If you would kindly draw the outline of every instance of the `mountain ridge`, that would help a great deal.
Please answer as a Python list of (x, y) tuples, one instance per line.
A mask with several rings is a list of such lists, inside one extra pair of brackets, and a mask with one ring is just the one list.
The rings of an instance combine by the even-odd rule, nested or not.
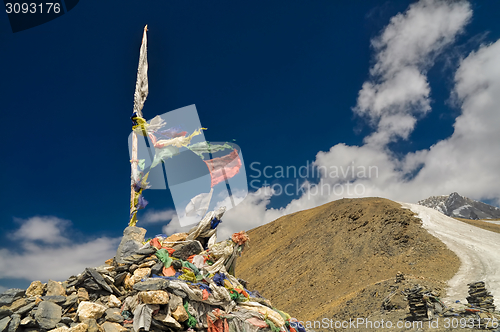
[(473, 200), (467, 197), (461, 195), (456, 192), (454, 192), (449, 195), (431, 196), (425, 199), (418, 201), (418, 204), (424, 206), (434, 209), (448, 216), (455, 218), (461, 218), (474, 220), (487, 219), (496, 219), (500, 218), (500, 209), (479, 201)]

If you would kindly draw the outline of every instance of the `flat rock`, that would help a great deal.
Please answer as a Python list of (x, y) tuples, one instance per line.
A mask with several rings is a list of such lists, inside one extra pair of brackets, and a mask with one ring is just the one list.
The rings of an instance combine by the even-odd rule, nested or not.
[(101, 326), (104, 331), (105, 332), (117, 332), (128, 331), (128, 329), (117, 323), (109, 322), (105, 322), (105, 323), (101, 325)]
[(105, 264), (106, 265), (102, 265), (94, 268), (99, 273), (104, 275), (108, 275), (115, 270), (115, 268), (114, 266), (110, 266)]
[(121, 314), (119, 309), (115, 308), (111, 308), (106, 310), (106, 315), (105, 317), (106, 321), (114, 322), (119, 323), (123, 322), (124, 318)]
[(102, 317), (107, 308), (104, 306), (96, 303), (88, 302), (84, 301), (79, 304), (77, 311), (77, 315), (80, 321), (82, 322), (87, 319), (98, 319)]
[(128, 226), (130, 227), (125, 228), (122, 239), (116, 253), (115, 259), (117, 263), (125, 263), (124, 258), (132, 255), (142, 247), (142, 243), (144, 240), (144, 236), (146, 233), (146, 229), (138, 227), (132, 226)]
[(11, 316), (11, 320), (8, 327), (7, 332), (16, 332), (20, 324), (21, 320), (21, 316), (18, 314), (14, 314)]
[(78, 299), (78, 294), (73, 294), (66, 297), (66, 301), (63, 303), (63, 307), (66, 307), (74, 305), (78, 303), (79, 297)]
[(138, 282), (133, 285), (133, 289), (135, 290), (142, 291), (163, 290), (167, 288), (168, 286), (168, 281), (160, 278), (152, 278), (150, 279), (146, 279), (148, 280), (142, 282)]
[(22, 316), (24, 315), (33, 309), (37, 304), (37, 303), (33, 301), (33, 302), (30, 303), (22, 307), (17, 310), (16, 309), (16, 314), (18, 314)]
[(164, 266), (162, 262), (157, 262), (151, 269), (152, 276), (153, 275), (160, 275), (160, 274), (162, 271)]
[(89, 268), (86, 269), (87, 272), (103, 289), (111, 293), (113, 293), (113, 291), (100, 273), (98, 273), (95, 269)]
[(46, 285), (45, 285), (40, 281), (33, 281), (28, 288), (25, 293), (27, 297), (36, 296), (42, 296), (45, 290)]
[(10, 305), (16, 300), (25, 295), (25, 289), (13, 288), (7, 290), (1, 294), (0, 295), (0, 307), (6, 305)]
[(166, 326), (170, 327), (174, 329), (178, 330), (182, 329), (182, 325), (176, 320), (171, 316), (163, 313), (156, 314), (158, 315), (153, 316), (154, 319), (160, 322)]
[(122, 264), (124, 265), (120, 265), (115, 268), (115, 272), (119, 273), (126, 272), (129, 270), (130, 265), (128, 264)]
[(143, 260), (146, 256), (138, 254), (135, 254), (128, 256), (123, 259), (124, 262), (128, 264), (132, 264), (137, 263)]
[(44, 296), (40, 298), (44, 301), (46, 301), (51, 302), (59, 304), (66, 302), (67, 298), (66, 296), (60, 295), (50, 295), (48, 296)]
[(97, 322), (95, 319), (87, 319), (83, 321), (88, 327), (87, 328), (87, 332), (99, 332), (101, 331)]
[(192, 255), (196, 255), (203, 251), (204, 250), (200, 242), (196, 241), (194, 241), (187, 244), (186, 244), (172, 254), (172, 257), (178, 258), (183, 260), (187, 260), (188, 257)]
[(5, 317), (2, 319), (0, 319), (0, 332), (6, 330), (11, 320), (11, 317)]
[(116, 275), (114, 279), (114, 285), (116, 286), (120, 286), (123, 282), (127, 274), (126, 270), (125, 272), (122, 272)]
[(188, 235), (188, 233), (176, 233), (166, 238), (164, 241), (166, 247), (171, 247), (176, 244), (174, 242), (180, 241), (184, 241), (187, 239)]
[(155, 253), (157, 249), (154, 247), (150, 247), (148, 248), (140, 249), (135, 252), (137, 254), (148, 256), (153, 254)]
[(150, 260), (148, 261), (147, 261), (143, 263), (138, 266), (140, 268), (150, 267), (154, 266), (157, 262), (156, 260)]
[(110, 276), (105, 274), (101, 274), (104, 279), (108, 285), (114, 285), (114, 279)]
[(162, 290), (157, 290), (153, 291), (148, 291), (138, 292), (140, 293), (138, 295), (143, 304), (167, 304), (169, 301), (169, 296), (167, 292)]
[(99, 284), (91, 277), (88, 277), (83, 283), (82, 285), (85, 289), (93, 291), (97, 291), (101, 290), (101, 288)]
[(14, 312), (23, 307), (30, 302), (25, 298), (19, 298), (10, 305), (9, 309), (13, 311)]
[(66, 291), (64, 287), (63, 287), (61, 283), (51, 280), (49, 280), (47, 284), (47, 290), (46, 295), (49, 296), (64, 296), (66, 295)]
[(4, 317), (12, 315), (12, 310), (8, 309), (1, 309), (0, 307), (0, 319), (4, 318)]
[(35, 327), (36, 325), (36, 323), (35, 319), (28, 315), (28, 316), (22, 319), (20, 323), (21, 326), (26, 327)]
[(35, 314), (35, 319), (40, 327), (40, 328), (48, 330), (56, 327), (56, 324), (60, 322), (62, 314), (62, 308), (58, 305), (54, 303), (46, 301), (43, 301), (38, 304), (38, 308)]

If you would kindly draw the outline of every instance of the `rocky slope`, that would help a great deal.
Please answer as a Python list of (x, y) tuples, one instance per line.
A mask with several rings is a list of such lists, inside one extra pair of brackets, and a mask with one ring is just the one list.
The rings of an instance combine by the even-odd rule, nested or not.
[(462, 218), (475, 220), (484, 219), (496, 219), (500, 218), (500, 209), (490, 205), (464, 197), (455, 192), (449, 195), (437, 196), (432, 196), (426, 199), (419, 201), (418, 204), (424, 206), (434, 209), (448, 216), (456, 218)]
[[(250, 287), (258, 290), (280, 308), (303, 321), (310, 321), (327, 317), (331, 319), (345, 319), (372, 316), (380, 312), (384, 298), (397, 289), (398, 296), (393, 298), (394, 308), (402, 309), (393, 319), (403, 319), (407, 303), (400, 294), (400, 290), (413, 287), (416, 283), (443, 292), (447, 281), (457, 272), (460, 265), (459, 258), (442, 243), (421, 227), (421, 219), (415, 218), (413, 212), (402, 208), (400, 204), (381, 198), (339, 199), (319, 207), (286, 216), (248, 232), (251, 239), (250, 248), (244, 252), (236, 268), (236, 275), (248, 281)], [(395, 284), (395, 277), (399, 270), (404, 274), (406, 280), (402, 283)]]

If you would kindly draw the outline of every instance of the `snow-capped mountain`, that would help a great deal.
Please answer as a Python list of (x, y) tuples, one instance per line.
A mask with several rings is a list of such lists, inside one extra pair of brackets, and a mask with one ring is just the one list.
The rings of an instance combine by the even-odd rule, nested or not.
[(426, 199), (419, 201), (418, 204), (424, 206), (435, 209), (448, 216), (461, 218), (478, 220), (479, 219), (496, 219), (500, 218), (500, 209), (496, 207), (477, 201), (468, 198), (460, 195), (455, 192), (449, 195), (433, 196)]

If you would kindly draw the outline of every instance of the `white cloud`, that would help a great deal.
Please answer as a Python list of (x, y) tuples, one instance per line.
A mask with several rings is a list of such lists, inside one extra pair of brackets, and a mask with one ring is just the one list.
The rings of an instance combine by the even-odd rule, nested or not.
[(439, 142), (430, 148), (428, 152), (419, 159), (425, 165), (413, 181), (416, 187), (427, 186), (433, 183), (436, 190), (443, 192), (457, 191), (475, 198), (494, 199), (498, 200), (500, 196), (500, 187), (498, 186), (500, 163), (500, 108), (500, 64), (498, 60), (500, 56), (500, 40), (492, 44), (482, 46), (477, 52), (473, 52), (461, 62), (455, 76), (455, 91), (457, 99), (461, 102), (462, 113), (455, 121), (453, 135), (447, 139)]
[[(455, 191), (475, 199), (491, 199), (500, 204), (499, 172), (500, 166), (500, 108), (500, 41), (489, 45), (483, 45), (477, 52), (473, 52), (461, 62), (456, 73), (454, 93), (462, 112), (454, 123), (454, 133), (448, 138), (439, 142), (428, 149), (397, 157), (388, 147), (388, 143), (403, 139), (408, 139), (419, 118), (431, 110), (430, 90), (425, 72), (433, 65), (435, 58), (451, 44), (469, 21), (472, 15), (470, 5), (463, 1), (440, 1), (424, 0), (410, 6), (407, 11), (394, 17), (378, 38), (373, 40), (376, 61), (370, 71), (370, 80), (363, 84), (354, 112), (367, 118), (375, 131), (366, 137), (362, 146), (351, 146), (341, 143), (334, 146), (328, 151), (318, 153), (314, 165), (328, 170), (319, 187), (305, 181), (303, 194), (282, 209), (267, 209), (272, 193), (269, 188), (249, 196), (239, 205), (225, 215), (219, 229), (220, 239), (242, 229), (248, 230), (273, 220), (283, 215), (310, 208), (344, 197), (375, 196), (401, 201), (414, 202), (432, 195), (448, 194)], [(353, 166), (377, 169), (370, 176), (336, 177), (329, 174), (332, 167), (346, 169)], [(356, 185), (364, 190), (363, 194), (347, 193), (348, 186), (352, 189)], [(341, 190), (327, 192), (334, 186)], [(175, 230), (173, 226), (167, 226), (164, 230)]]
[(168, 209), (159, 211), (150, 210), (152, 211), (147, 211), (141, 219), (140, 218), (140, 223), (144, 225), (153, 224), (163, 222), (167, 222), (169, 221), (176, 216), (176, 211), (172, 209)]
[(65, 242), (68, 240), (61, 233), (67, 228), (70, 223), (69, 221), (55, 217), (50, 216), (46, 217), (35, 216), (26, 220), (15, 219), (16, 222), (21, 224), (21, 227), (12, 234), (13, 239), (32, 241), (40, 241), (47, 244)]
[(16, 249), (6, 248), (0, 249), (0, 281), (5, 278), (48, 281), (46, 280), (51, 279), (62, 281), (73, 275), (80, 273), (87, 267), (94, 267), (104, 264), (105, 260), (114, 257), (120, 238), (98, 237), (85, 242), (78, 243), (72, 238), (70, 228), (72, 222), (54, 217), (40, 217), (36, 216), (25, 220), (15, 220), (22, 225), (12, 235), (19, 245)]
[(375, 51), (375, 63), (370, 70), (370, 80), (364, 83), (358, 97), (358, 101), (354, 111), (358, 115), (366, 117), (376, 130), (373, 134), (365, 138), (365, 142), (377, 146), (383, 146), (400, 138), (407, 139), (414, 127), (418, 116), (424, 115), (431, 110), (429, 97), (430, 89), (427, 81), (426, 72), (432, 65), (435, 57), (454, 41), (456, 36), (470, 20), (472, 12), (468, 3), (464, 1), (454, 1), (423, 0), (411, 5), (405, 13), (394, 16), (379, 37), (372, 40), (372, 45)]
[[(235, 232), (252, 229), (286, 214), (285, 209), (266, 209), (272, 195), (272, 190), (268, 188), (263, 188), (254, 193), (249, 193), (247, 197), (241, 201), (235, 193), (235, 201), (240, 202), (236, 207), (227, 211), (222, 218), (222, 223), (217, 227), (219, 240), (225, 239)], [(194, 225), (182, 227), (180, 226), (178, 218), (175, 216), (169, 224), (163, 227), (163, 233), (170, 235), (175, 233), (184, 232), (188, 232)], [(223, 201), (219, 202), (215, 209), (221, 206), (232, 206), (228, 197)]]

